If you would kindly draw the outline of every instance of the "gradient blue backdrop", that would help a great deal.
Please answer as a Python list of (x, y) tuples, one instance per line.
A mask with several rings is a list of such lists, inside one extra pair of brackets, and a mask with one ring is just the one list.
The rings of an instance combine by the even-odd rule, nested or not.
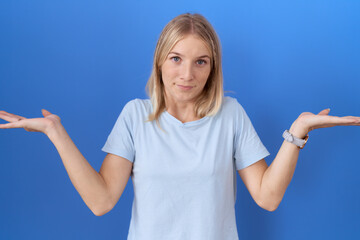
[[(360, 115), (360, 14), (360, 3), (356, 0), (321, 1), (317, 0), (297, 1), (167, 1), (63, 1), (13, 0), (0, 2), (0, 109), (27, 117), (40, 117), (42, 107), (60, 116), (64, 126), (81, 152), (95, 169), (99, 170), (105, 155), (101, 150), (124, 104), (134, 98), (145, 98), (145, 85), (151, 69), (153, 52), (161, 30), (173, 17), (185, 12), (197, 12), (203, 14), (213, 24), (222, 42), (225, 89), (243, 105), (264, 144), (272, 154), (265, 159), (270, 165), (283, 141), (281, 135), (301, 113), (307, 111), (316, 113), (330, 106), (330, 116)], [(270, 240), (321, 239), (360, 239), (360, 180), (359, 171), (360, 127), (340, 127), (313, 130), (305, 148), (301, 151), (295, 174), (279, 207), (275, 212), (267, 212), (256, 205), (239, 177), (236, 210), (239, 239)], [(98, 218), (89, 210), (72, 184), (57, 152), (50, 140), (42, 133), (27, 132), (23, 129), (0, 129), (0, 239), (126, 239), (130, 220), (133, 192), (131, 178), (119, 202), (112, 211)]]

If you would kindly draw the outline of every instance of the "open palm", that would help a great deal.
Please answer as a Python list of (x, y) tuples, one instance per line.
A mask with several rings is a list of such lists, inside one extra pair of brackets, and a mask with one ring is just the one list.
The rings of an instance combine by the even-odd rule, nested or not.
[(304, 126), (308, 129), (308, 132), (318, 128), (324, 128), (336, 126), (349, 126), (351, 125), (360, 126), (360, 117), (352, 116), (343, 116), (345, 117), (332, 116), (328, 115), (330, 111), (330, 109), (325, 109), (320, 112), (316, 115), (310, 112), (303, 112), (299, 117), (299, 121), (301, 121)]
[(0, 119), (2, 119), (8, 121), (9, 123), (4, 124), (0, 124), (0, 129), (13, 128), (23, 128), (27, 131), (34, 132), (42, 132), (46, 134), (47, 134), (48, 130), (56, 124), (60, 123), (60, 117), (44, 109), (42, 109), (43, 118), (25, 118), (25, 117), (6, 112), (7, 111), (0, 111)]

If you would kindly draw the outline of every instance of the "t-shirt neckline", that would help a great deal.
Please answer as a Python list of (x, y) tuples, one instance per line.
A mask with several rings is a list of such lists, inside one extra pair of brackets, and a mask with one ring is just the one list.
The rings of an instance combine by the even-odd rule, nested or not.
[(193, 126), (197, 125), (201, 123), (207, 119), (208, 119), (208, 116), (206, 116), (200, 119), (188, 122), (183, 123), (175, 117), (172, 115), (166, 110), (164, 110), (164, 114), (166, 118), (173, 122), (177, 125), (181, 126), (182, 127), (186, 127)]

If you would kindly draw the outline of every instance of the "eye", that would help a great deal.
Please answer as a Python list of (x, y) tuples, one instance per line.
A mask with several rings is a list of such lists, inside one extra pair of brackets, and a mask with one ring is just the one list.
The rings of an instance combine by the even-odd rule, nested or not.
[(205, 60), (199, 59), (201, 60), (197, 60), (197, 64), (201, 65), (205, 65), (207, 62)]
[(180, 58), (176, 56), (175, 57), (171, 57), (170, 59), (175, 62), (179, 62), (180, 60)]

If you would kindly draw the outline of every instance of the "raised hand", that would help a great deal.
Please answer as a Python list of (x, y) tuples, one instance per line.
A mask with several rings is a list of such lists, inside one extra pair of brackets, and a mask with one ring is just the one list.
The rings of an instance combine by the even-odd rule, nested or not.
[(316, 115), (310, 112), (303, 112), (294, 123), (295, 124), (297, 129), (301, 129), (302, 130), (297, 132), (301, 132), (300, 137), (304, 136), (309, 132), (315, 129), (322, 128), (324, 128), (336, 126), (360, 126), (360, 117), (352, 116), (343, 116), (345, 117), (332, 116), (328, 115), (330, 111), (330, 109), (325, 109), (321, 111)]
[(8, 121), (9, 123), (4, 124), (0, 124), (0, 129), (15, 128), (23, 128), (27, 131), (34, 132), (42, 132), (46, 134), (47, 134), (49, 130), (58, 124), (60, 124), (60, 117), (44, 109), (42, 109), (43, 118), (33, 118), (29, 119), (22, 116), (17, 115), (4, 111), (0, 111), (0, 119), (2, 119)]

